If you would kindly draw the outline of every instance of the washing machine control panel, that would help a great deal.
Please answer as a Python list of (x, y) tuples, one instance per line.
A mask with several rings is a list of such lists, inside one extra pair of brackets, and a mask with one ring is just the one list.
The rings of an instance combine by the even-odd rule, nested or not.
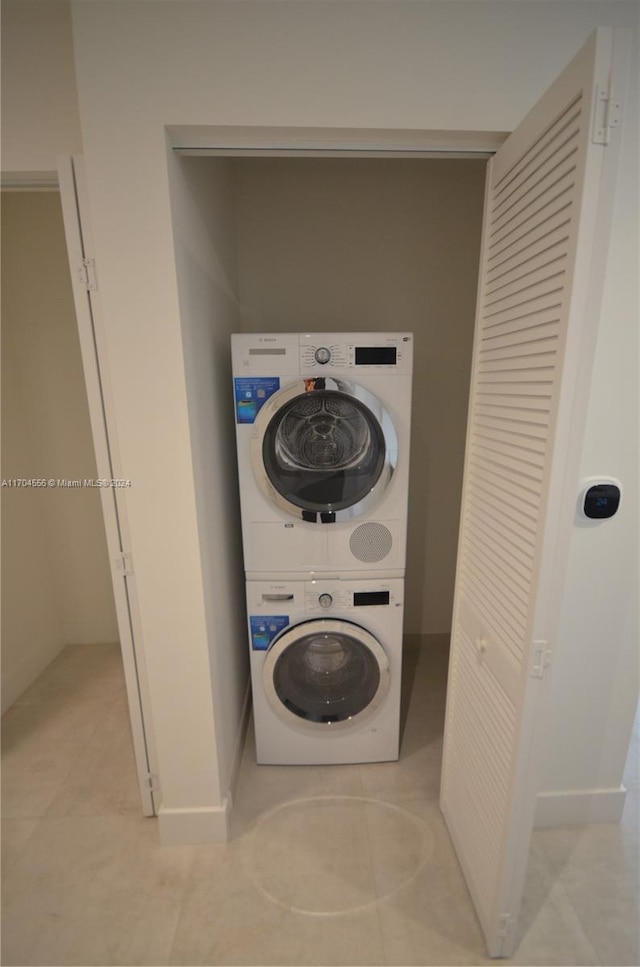
[(367, 586), (366, 590), (345, 589), (333, 584), (323, 584), (318, 587), (315, 581), (310, 585), (306, 585), (305, 594), (305, 612), (318, 614), (355, 609), (366, 607), (383, 607), (395, 604), (395, 597), (387, 585), (375, 585)]
[(320, 367), (329, 370), (392, 370), (398, 372), (410, 371), (412, 350), (412, 334), (400, 333), (382, 337), (377, 334), (362, 334), (362, 341), (346, 341), (337, 334), (318, 334), (304, 334), (300, 338), (300, 365), (302, 374)]
[(332, 586), (329, 588), (324, 587), (318, 588), (307, 585), (305, 593), (305, 611), (308, 613), (320, 613), (338, 609), (342, 610), (350, 607), (349, 597), (348, 593)]

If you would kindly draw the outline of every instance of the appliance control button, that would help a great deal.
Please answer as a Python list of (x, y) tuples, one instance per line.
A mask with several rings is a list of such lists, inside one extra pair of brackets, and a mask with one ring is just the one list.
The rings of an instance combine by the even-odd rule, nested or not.
[(325, 347), (321, 347), (315, 350), (315, 358), (318, 363), (323, 364), (328, 363), (331, 358), (331, 350)]
[(328, 608), (332, 605), (333, 601), (332, 595), (328, 593), (324, 593), (320, 595), (318, 600), (320, 605), (324, 608)]

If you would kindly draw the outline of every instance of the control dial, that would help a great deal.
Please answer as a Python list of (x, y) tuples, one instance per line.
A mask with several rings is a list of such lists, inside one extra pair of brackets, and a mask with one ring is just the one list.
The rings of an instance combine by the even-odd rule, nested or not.
[(330, 608), (333, 602), (333, 598), (331, 594), (327, 593), (324, 593), (320, 595), (318, 600), (321, 607), (326, 608)]
[(328, 363), (331, 358), (331, 352), (329, 348), (325, 347), (321, 347), (315, 350), (315, 359), (318, 363), (323, 365)]

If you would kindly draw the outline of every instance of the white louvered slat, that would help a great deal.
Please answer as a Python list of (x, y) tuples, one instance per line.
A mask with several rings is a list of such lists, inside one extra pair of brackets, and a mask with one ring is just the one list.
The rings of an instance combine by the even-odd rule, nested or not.
[(498, 409), (502, 408), (508, 410), (516, 408), (523, 412), (528, 411), (533, 411), (528, 415), (527, 419), (535, 418), (536, 414), (544, 415), (549, 413), (549, 406), (545, 404), (545, 398), (538, 398), (522, 394), (515, 393), (501, 394), (495, 392), (489, 393), (479, 391), (477, 394), (477, 401), (479, 405), (492, 406)]
[[(478, 445), (475, 455), (477, 460), (503, 468), (521, 476), (525, 485), (537, 484), (541, 482), (543, 476), (544, 464), (543, 460), (539, 459), (536, 465), (526, 459), (522, 459), (520, 455), (514, 452), (513, 447), (496, 444), (490, 447), (486, 445), (482, 446)], [(477, 444), (481, 442), (478, 437)]]
[(513, 589), (513, 583), (496, 573), (484, 571), (476, 571), (472, 574), (463, 573), (462, 577), (465, 587), (471, 596), (475, 597), (474, 604), (479, 615), (483, 613), (487, 594), (491, 597), (498, 596), (505, 606), (503, 610), (504, 619), (498, 619), (499, 625), (503, 632), (507, 647), (512, 639), (518, 640), (519, 636), (524, 634), (526, 630), (526, 602), (518, 591)]
[[(460, 769), (446, 774), (443, 795), (455, 798), (459, 804), (457, 833), (469, 855), (473, 878), (480, 889), (484, 876), (497, 877), (500, 856), (501, 828), (508, 807), (509, 789), (510, 751), (509, 737), (514, 733), (514, 707), (486, 667), (479, 671), (473, 643), (463, 631), (455, 642), (455, 657), (452, 661), (449, 702), (453, 702), (457, 713), (448, 739), (451, 743), (451, 753), (460, 763)], [(483, 804), (478, 810), (478, 801)]]
[[(543, 327), (557, 327), (561, 305), (560, 301), (556, 300), (549, 305), (538, 308), (529, 307), (527, 311), (506, 313), (506, 318), (494, 320), (487, 318), (486, 313), (483, 329), (480, 337), (479, 350), (494, 348), (496, 344), (489, 341), (503, 336), (523, 332), (523, 336), (518, 338), (525, 344), (533, 339), (545, 338), (556, 333), (557, 329), (553, 328), (544, 329)], [(503, 345), (518, 345), (517, 341), (512, 341)]]
[(539, 208), (535, 212), (529, 213), (529, 218), (516, 225), (511, 224), (508, 231), (504, 230), (500, 238), (494, 237), (487, 253), (490, 258), (507, 257), (519, 252), (533, 241), (547, 234), (570, 216), (569, 210), (572, 204), (571, 191), (572, 184), (569, 184), (564, 192), (558, 192)]
[(527, 507), (522, 502), (505, 490), (496, 486), (490, 481), (486, 484), (478, 473), (477, 478), (469, 488), (470, 499), (482, 502), (487, 509), (488, 513), (507, 521), (509, 526), (515, 529), (520, 535), (523, 541), (529, 542), (533, 546), (535, 542), (535, 507)]
[(539, 440), (539, 445), (543, 447), (546, 430), (545, 426), (538, 425), (528, 421), (524, 421), (511, 414), (500, 417), (484, 412), (479, 407), (477, 415), (479, 432), (484, 428), (492, 428), (498, 432), (512, 433), (525, 438)]
[(560, 218), (557, 226), (545, 232), (537, 239), (526, 238), (523, 248), (503, 258), (496, 258), (492, 264), (491, 271), (489, 275), (492, 284), (499, 280), (506, 273), (515, 269), (527, 267), (536, 260), (544, 258), (546, 253), (557, 250), (557, 246), (567, 241), (569, 218)]
[(560, 194), (572, 187), (575, 181), (576, 161), (576, 147), (574, 143), (570, 150), (557, 166), (553, 166), (545, 175), (534, 180), (524, 193), (513, 197), (516, 199), (499, 213), (494, 212), (492, 224), (492, 240), (498, 240), (514, 226), (523, 224), (529, 220), (532, 214), (540, 210)]
[(494, 495), (501, 505), (512, 509), (524, 526), (528, 523), (527, 518), (533, 523), (533, 529), (535, 534), (535, 524), (537, 519), (538, 503), (537, 495), (526, 488), (520, 487), (510, 481), (506, 483), (498, 479), (492, 471), (486, 470), (481, 466), (475, 465), (474, 480), (469, 482), (469, 487), (476, 486), (485, 494)]
[(524, 410), (520, 411), (514, 407), (510, 408), (506, 411), (494, 405), (478, 402), (477, 411), (479, 417), (498, 421), (498, 425), (505, 423), (516, 424), (524, 431), (525, 426), (527, 433), (534, 434), (536, 431), (542, 440), (547, 433), (548, 421), (548, 414), (540, 411), (532, 412)]
[(494, 450), (498, 453), (514, 453), (525, 463), (531, 463), (535, 466), (544, 469), (544, 450), (539, 442), (537, 447), (528, 445), (530, 444), (521, 434), (518, 438), (514, 433), (498, 433), (494, 430), (490, 432), (484, 432), (479, 427), (478, 434), (478, 439), (482, 441), (485, 449)]
[(504, 198), (510, 197), (514, 191), (521, 191), (522, 184), (530, 175), (531, 171), (543, 164), (555, 144), (561, 143), (565, 138), (567, 130), (574, 129), (580, 121), (582, 93), (579, 93), (571, 104), (567, 104), (565, 108), (560, 114), (548, 127), (544, 133), (540, 134), (527, 151), (523, 153), (513, 166), (503, 175), (496, 178), (493, 188), (492, 197), (490, 201), (492, 210), (496, 209)]
[(536, 481), (531, 475), (521, 473), (517, 470), (505, 466), (504, 462), (493, 460), (487, 455), (473, 452), (469, 456), (470, 472), (476, 473), (480, 471), (502, 484), (505, 488), (517, 493), (518, 489), (531, 495), (531, 499), (537, 502), (542, 492), (540, 481)]
[(479, 452), (489, 459), (496, 459), (500, 456), (512, 461), (512, 466), (518, 465), (530, 476), (538, 477), (544, 469), (545, 454), (541, 449), (537, 451), (532, 449), (513, 439), (513, 435), (505, 434), (505, 439), (498, 439), (495, 433), (489, 435), (479, 432), (476, 439)]
[(555, 353), (553, 348), (548, 348), (546, 352), (535, 351), (537, 347), (524, 344), (516, 354), (499, 355), (497, 354), (489, 355), (490, 351), (485, 349), (480, 355), (479, 366), (481, 372), (488, 373), (500, 371), (505, 372), (523, 369), (529, 369), (533, 372), (542, 369), (548, 369), (553, 360)]
[(549, 266), (555, 263), (559, 268), (562, 260), (566, 259), (566, 246), (561, 238), (555, 245), (545, 247), (542, 252), (530, 255), (510, 268), (501, 265), (492, 276), (492, 281), (487, 286), (487, 296), (494, 296), (503, 291), (505, 287), (516, 283), (525, 284), (531, 284), (548, 276)]
[[(510, 566), (508, 555), (499, 548), (478, 528), (467, 535), (466, 551), (468, 555), (467, 567), (462, 571), (466, 584), (470, 587), (492, 589), (488, 596), (484, 593), (478, 596), (478, 600), (487, 603), (482, 606), (487, 608), (494, 598), (498, 598), (506, 607), (499, 612), (487, 612), (495, 615), (495, 620), (504, 626), (519, 625), (519, 616), (526, 615), (527, 582), (530, 578), (530, 568), (524, 566), (518, 569)], [(478, 560), (485, 561), (483, 569), (474, 565)], [(527, 629), (521, 628), (522, 634)]]
[(561, 232), (566, 238), (570, 231), (571, 220), (570, 199), (564, 206), (560, 206), (547, 218), (534, 227), (529, 226), (517, 240), (511, 239), (499, 245), (495, 245), (491, 252), (487, 254), (487, 273), (488, 277), (506, 263), (519, 261), (539, 251), (540, 246), (544, 247)]
[[(485, 623), (492, 618), (487, 610), (482, 581), (467, 582), (463, 574), (462, 585), (470, 603), (473, 607), (478, 619)], [(514, 616), (507, 622), (506, 620), (497, 622), (494, 629), (496, 647), (504, 648), (505, 654), (510, 654), (513, 660), (517, 662), (517, 656), (511, 652), (511, 643), (518, 632), (517, 626), (518, 618)], [(487, 581), (486, 585), (491, 588), (491, 582)]]
[(579, 126), (570, 126), (568, 132), (564, 132), (562, 141), (552, 141), (550, 149), (545, 157), (540, 157), (540, 164), (529, 177), (523, 179), (509, 192), (501, 194), (499, 202), (493, 208), (492, 217), (494, 227), (507, 218), (511, 212), (519, 210), (536, 196), (542, 194), (550, 184), (564, 175), (568, 169), (574, 167), (578, 148)]
[[(496, 392), (500, 395), (508, 394), (521, 395), (549, 398), (552, 381), (542, 378), (536, 380), (534, 373), (532, 378), (530, 372), (524, 369), (521, 374), (518, 370), (505, 370), (488, 373), (478, 371), (478, 381), (482, 388), (482, 393), (489, 394)], [(514, 382), (507, 382), (505, 377), (510, 378)], [(522, 379), (514, 380), (522, 374)], [(545, 370), (548, 374), (550, 368)]]
[(556, 307), (560, 307), (563, 288), (563, 276), (560, 275), (550, 280), (544, 291), (533, 293), (524, 298), (514, 298), (509, 305), (493, 305), (486, 307), (484, 315), (487, 325), (491, 328), (504, 322), (530, 319), (539, 313)]
[(506, 242), (510, 244), (521, 239), (529, 232), (543, 224), (547, 219), (559, 213), (565, 205), (571, 205), (571, 194), (575, 185), (575, 170), (572, 168), (559, 179), (549, 186), (544, 193), (533, 199), (516, 214), (505, 220), (503, 224), (495, 228), (491, 235), (490, 250), (495, 250)]
[[(517, 571), (509, 567), (508, 563), (491, 542), (484, 541), (470, 530), (463, 543), (462, 549), (467, 557), (466, 566), (460, 570), (469, 586), (474, 586), (478, 575), (483, 572), (475, 563), (483, 561), (484, 573), (487, 581), (492, 582), (496, 587), (500, 587), (504, 584), (526, 610), (528, 588), (526, 577), (522, 577)], [(483, 607), (489, 609), (486, 614), (495, 615), (495, 621), (500, 622), (502, 613), (492, 608), (492, 596), (483, 600)]]
[[(443, 762), (441, 805), (493, 956), (510, 956), (514, 938), (504, 936), (501, 925), (521, 896), (535, 790), (526, 775), (534, 708), (529, 674), (533, 637), (540, 636), (540, 593), (548, 604), (555, 589), (559, 502), (549, 501), (549, 490), (558, 493), (564, 484), (574, 411), (577, 364), (564, 349), (580, 328), (590, 303), (583, 297), (581, 312), (572, 312), (579, 251), (585, 266), (593, 256), (596, 218), (584, 221), (599, 187), (591, 176), (592, 193), (587, 204), (587, 166), (598, 172), (590, 139), (596, 75), (609, 77), (613, 33), (604, 32), (582, 52), (491, 161), (488, 181), (470, 399)], [(579, 448), (572, 448), (572, 471), (578, 474)], [(559, 420), (563, 425), (562, 447), (557, 440)], [(583, 290), (591, 274), (583, 267)], [(590, 235), (580, 248), (580, 231)]]
[(521, 532), (518, 525), (512, 518), (500, 512), (496, 506), (492, 508), (482, 496), (470, 493), (470, 504), (474, 512), (474, 528), (469, 531), (470, 536), (479, 535), (483, 537), (487, 544), (494, 552), (502, 548), (505, 555), (505, 563), (508, 563), (507, 558), (520, 563), (523, 572), (528, 579), (533, 557), (534, 546), (531, 541), (531, 536), (524, 527)]
[[(462, 572), (467, 575), (468, 582), (472, 583), (476, 575), (485, 567), (485, 574), (491, 568), (491, 575), (511, 589), (518, 600), (525, 604), (528, 592), (528, 581), (530, 576), (524, 568), (524, 575), (517, 569), (512, 567), (506, 555), (481, 533), (477, 529), (473, 530), (469, 529), (463, 542), (463, 550), (467, 557)], [(496, 615), (496, 620), (500, 620), (500, 613), (497, 608), (489, 612)], [(487, 599), (486, 606), (491, 609), (493, 603), (491, 599)]]
[[(562, 305), (562, 284), (551, 286), (547, 292), (532, 299), (524, 299), (520, 305), (514, 306), (489, 307), (484, 311), (485, 324), (488, 330), (487, 338), (490, 338), (496, 334), (492, 330), (505, 323), (511, 323), (511, 331), (517, 332), (521, 329), (528, 331), (538, 327), (539, 317), (549, 313), (552, 320), (557, 321), (559, 311)], [(543, 333), (538, 330), (539, 336)]]
[(528, 559), (521, 552), (519, 548), (515, 548), (512, 542), (504, 537), (496, 530), (492, 528), (476, 514), (473, 525), (469, 528), (469, 540), (476, 540), (484, 549), (484, 553), (492, 552), (509, 571), (512, 575), (519, 575), (526, 583), (531, 579), (531, 555)]

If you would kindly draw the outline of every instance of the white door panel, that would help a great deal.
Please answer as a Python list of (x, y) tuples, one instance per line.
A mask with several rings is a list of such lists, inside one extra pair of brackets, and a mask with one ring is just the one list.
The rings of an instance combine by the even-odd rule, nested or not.
[(615, 176), (618, 132), (612, 128), (608, 146), (592, 141), (599, 93), (626, 73), (627, 37), (605, 28), (597, 32), (491, 160), (488, 170), (454, 611), (441, 794), (441, 804), (484, 930), (491, 956), (510, 956), (516, 941), (515, 927), (527, 862), (536, 791), (534, 743), (545, 680), (544, 671), (559, 612), (566, 555), (572, 525), (579, 460), (607, 249), (607, 235)]
[[(124, 479), (118, 454), (113, 411), (109, 391), (106, 349), (101, 325), (95, 268), (92, 262), (91, 238), (82, 158), (60, 158), (58, 169), (61, 198), (78, 328), (98, 475), (103, 480)], [(100, 493), (108, 550), (111, 562), (113, 588), (126, 684), (139, 788), (143, 815), (155, 815), (154, 790), (155, 761), (150, 709), (148, 700), (135, 588), (135, 576), (131, 568), (130, 549), (125, 503), (127, 490), (116, 487), (100, 487)], [(83, 264), (88, 269), (87, 284), (83, 282)]]

